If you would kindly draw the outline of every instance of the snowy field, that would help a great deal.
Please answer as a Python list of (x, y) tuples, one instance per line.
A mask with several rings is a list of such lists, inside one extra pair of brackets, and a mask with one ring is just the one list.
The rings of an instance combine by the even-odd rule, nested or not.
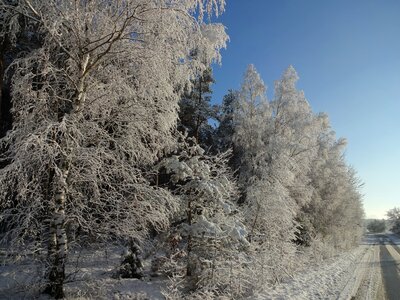
[[(379, 299), (382, 288), (381, 270), (379, 259), (379, 245), (381, 241), (379, 236), (370, 235), (365, 237), (361, 245), (352, 251), (330, 258), (317, 265), (313, 265), (296, 273), (296, 275), (275, 286), (257, 294), (251, 299), (373, 299)], [(75, 252), (75, 261), (71, 261), (68, 271), (70, 275), (69, 280), (65, 287), (68, 299), (165, 299), (162, 293), (168, 282), (167, 278), (146, 276), (144, 281), (136, 279), (114, 279), (115, 267), (119, 264), (121, 257), (121, 249), (99, 249), (91, 251), (91, 255)], [(40, 272), (34, 264), (26, 262), (21, 264), (17, 268), (6, 263), (4, 259), (0, 271), (0, 299), (27, 299), (38, 296), (38, 289), (41, 285), (37, 282)], [(80, 272), (74, 267), (78, 262), (81, 267)], [(393, 242), (400, 244), (400, 238)], [(47, 299), (44, 295), (39, 299)]]

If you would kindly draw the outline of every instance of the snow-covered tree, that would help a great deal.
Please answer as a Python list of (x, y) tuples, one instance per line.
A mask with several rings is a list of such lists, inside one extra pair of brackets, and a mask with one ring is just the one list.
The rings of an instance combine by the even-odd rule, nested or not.
[[(203, 15), (224, 10), (224, 1), (194, 0), (60, 1), (24, 0), (12, 6), (2, 2), (1, 10), (21, 15), (34, 22), (41, 45), (13, 62), (12, 93), (14, 127), (1, 142), (7, 150), (1, 160), (11, 160), (11, 164), (0, 170), (0, 221), (8, 225), (7, 233), (2, 240), (10, 250), (23, 248), (36, 251), (48, 248), (46, 263), (47, 291), (57, 298), (63, 297), (63, 286), (69, 241), (79, 242), (82, 235), (101, 240), (133, 237), (139, 241), (145, 237), (149, 225), (156, 230), (167, 227), (169, 214), (175, 209), (175, 202), (167, 191), (150, 186), (143, 171), (174, 144), (173, 131), (176, 125), (178, 103), (183, 87), (201, 70), (205, 70), (212, 61), (220, 61), (219, 50), (224, 47), (227, 38), (222, 25), (204, 23)], [(203, 58), (192, 59), (192, 49), (202, 49)], [(13, 35), (15, 28), (9, 28), (8, 34)]]
[(343, 156), (343, 152), (346, 145), (346, 139), (340, 139), (336, 140), (335, 135), (328, 126), (326, 131), (322, 132), (319, 141), (318, 154), (313, 163), (312, 168), (309, 174), (314, 191), (310, 202), (304, 209), (306, 216), (312, 225), (310, 229), (314, 237), (321, 240), (332, 248), (338, 250), (347, 249), (356, 245), (361, 237), (363, 213), (362, 200), (359, 190), (361, 184), (354, 170), (348, 167)]
[(280, 156), (286, 163), (286, 167), (287, 173), (286, 178), (282, 178), (282, 182), (288, 188), (290, 195), (296, 202), (300, 206), (306, 204), (310, 199), (312, 192), (309, 182), (308, 175), (313, 159), (316, 155), (319, 135), (323, 127), (324, 120), (314, 114), (303, 92), (296, 89), (296, 83), (299, 78), (293, 66), (289, 66), (285, 71), (281, 79), (275, 83), (275, 98), (271, 105), (273, 109), (274, 120), (272, 133), (269, 138), (269, 144), (276, 149), (270, 148), (272, 160), (276, 160)]
[(242, 268), (240, 264), (241, 252), (250, 245), (247, 240), (247, 232), (243, 223), (242, 215), (235, 204), (238, 196), (236, 183), (227, 165), (229, 152), (213, 156), (206, 155), (204, 150), (197, 144), (195, 139), (181, 143), (176, 154), (169, 158), (164, 159), (158, 166), (165, 169), (171, 176), (171, 181), (176, 186), (175, 193), (181, 200), (182, 206), (179, 225), (174, 230), (179, 239), (184, 245), (183, 254), (177, 257), (185, 260), (184, 269), (193, 286), (206, 290), (215, 290), (221, 292), (228, 293), (232, 296), (238, 289), (233, 283), (237, 275), (236, 271)]
[[(296, 205), (296, 220), (299, 224), (296, 241), (305, 245), (309, 244), (316, 235), (321, 234), (323, 229), (329, 231), (325, 237), (329, 237), (332, 245), (338, 248), (348, 248), (356, 244), (360, 237), (361, 231), (361, 221), (363, 213), (360, 195), (358, 191), (360, 184), (354, 171), (348, 167), (343, 158), (342, 151), (345, 144), (343, 140), (336, 141), (332, 133), (327, 116), (323, 114), (314, 115), (302, 91), (298, 91), (295, 86), (298, 79), (296, 71), (291, 65), (284, 73), (281, 80), (277, 81), (275, 87), (275, 99), (272, 103), (274, 119), (273, 134), (269, 136), (269, 144), (275, 147), (269, 150), (273, 157), (271, 161), (273, 165), (281, 161), (276, 173), (282, 184), (287, 190), (291, 199)], [(323, 201), (319, 203), (321, 211), (314, 215), (307, 208), (315, 204), (315, 200), (323, 194), (322, 198), (329, 197), (330, 203)], [(319, 228), (314, 233), (309, 217), (311, 216), (328, 224)], [(325, 193), (320, 190), (314, 183), (324, 179), (332, 189)], [(328, 155), (329, 167), (331, 168), (329, 177), (325, 177), (326, 165), (320, 163), (323, 155)], [(331, 204), (334, 208), (330, 209)]]
[(391, 225), (391, 230), (396, 233), (400, 233), (400, 208), (395, 207), (395, 208), (389, 210), (386, 215), (387, 215), (388, 218)]
[[(265, 278), (272, 280), (279, 280), (285, 273), (294, 259), (296, 248), (294, 241), (298, 241), (308, 219), (304, 218), (302, 208), (310, 203), (313, 193), (313, 188), (309, 174), (318, 151), (318, 144), (320, 133), (325, 129), (325, 119), (323, 115), (314, 115), (302, 91), (296, 90), (297, 74), (292, 65), (287, 69), (280, 80), (275, 83), (275, 99), (269, 103), (265, 100), (265, 87), (256, 71), (251, 65), (246, 74), (234, 116), (234, 141), (235, 149), (241, 149), (240, 181), (243, 189), (247, 223), (250, 238), (255, 249), (256, 264), (255, 269), (262, 273), (268, 268), (273, 269), (269, 273), (259, 277), (261, 287), (265, 282)], [(288, 264), (282, 263), (284, 255)]]
[(281, 79), (275, 82), (275, 97), (271, 104), (273, 111), (273, 127), (267, 137), (268, 150), (271, 168), (275, 170), (274, 175), (285, 188), (290, 199), (289, 201), (294, 203), (294, 216), (297, 223), (296, 242), (300, 244), (309, 244), (311, 238), (307, 228), (308, 226), (307, 219), (303, 215), (301, 209), (310, 202), (313, 191), (310, 181), (309, 175), (314, 159), (317, 154), (318, 144), (318, 138), (325, 125), (325, 120), (323, 115), (315, 115), (305, 97), (304, 92), (297, 89), (296, 84), (299, 78), (293, 66), (289, 66), (283, 74)]
[(252, 265), (251, 270), (257, 275), (254, 285), (260, 289), (267, 281), (279, 279), (287, 266), (283, 257), (289, 258), (294, 253), (291, 241), (294, 237), (295, 227), (294, 219), (295, 211), (293, 202), (285, 185), (285, 171), (288, 167), (284, 158), (279, 155), (281, 149), (277, 148), (277, 143), (279, 136), (273, 135), (274, 117), (271, 105), (267, 101), (265, 94), (266, 88), (255, 68), (251, 65), (247, 70), (238, 99), (238, 103), (234, 115), (234, 148), (240, 151), (241, 164), (239, 170), (240, 181), (243, 192), (245, 216), (252, 250)]
[(234, 126), (234, 145), (240, 157), (240, 173), (239, 178), (241, 183), (250, 182), (256, 178), (260, 178), (265, 166), (265, 160), (260, 156), (264, 154), (264, 142), (263, 137), (268, 128), (268, 123), (271, 119), (271, 110), (266, 97), (266, 88), (260, 76), (253, 65), (249, 65), (246, 71), (238, 99), (233, 118)]
[(375, 219), (373, 220), (369, 220), (368, 225), (367, 223), (367, 228), (368, 232), (375, 233), (381, 233), (385, 231), (386, 229), (386, 222), (383, 218), (382, 220)]

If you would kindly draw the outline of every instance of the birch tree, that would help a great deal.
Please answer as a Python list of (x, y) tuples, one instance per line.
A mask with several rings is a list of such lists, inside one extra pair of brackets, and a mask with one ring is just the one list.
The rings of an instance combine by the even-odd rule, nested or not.
[(275, 156), (271, 156), (269, 140), (273, 126), (273, 119), (272, 108), (265, 95), (266, 88), (260, 76), (251, 64), (246, 71), (241, 89), (239, 93), (237, 105), (234, 114), (234, 146), (239, 152), (240, 158), (239, 179), (243, 193), (244, 210), (251, 246), (252, 265), (251, 269), (257, 276), (253, 283), (256, 288), (261, 288), (270, 279), (282, 271), (280, 266), (282, 258), (290, 247), (289, 242), (293, 234), (294, 226), (292, 218), (292, 204), (284, 185), (278, 180), (276, 170), (272, 163), (276, 163)]
[[(173, 132), (176, 125), (178, 103), (182, 89), (198, 70), (205, 70), (212, 61), (220, 61), (219, 50), (224, 47), (227, 38), (222, 25), (204, 23), (203, 16), (214, 12), (218, 13), (224, 9), (224, 1), (148, 1), (141, 0), (119, 1), (54, 1), (24, 0), (13, 6), (1, 3), (2, 9), (20, 14), (34, 22), (41, 41), (40, 46), (13, 62), (12, 92), (14, 127), (0, 142), (7, 145), (8, 152), (1, 158), (12, 160), (11, 164), (0, 170), (0, 220), (8, 224), (8, 232), (1, 242), (8, 243), (8, 249), (19, 249), (23, 246), (33, 250), (47, 249), (46, 274), (48, 283), (46, 291), (57, 298), (62, 298), (69, 242), (76, 232), (99, 240), (132, 237), (142, 241), (149, 226), (159, 230), (168, 226), (168, 217), (176, 206), (167, 192), (151, 186), (142, 172), (174, 144)], [(190, 58), (191, 50), (201, 47), (205, 56), (200, 60)], [(79, 243), (79, 236), (74, 242)]]
[[(283, 162), (276, 173), (280, 181), (286, 188), (288, 195), (295, 205), (295, 220), (299, 222), (296, 234), (297, 241), (301, 243), (310, 244), (313, 234), (307, 231), (311, 230), (308, 216), (303, 214), (318, 194), (325, 198), (330, 199), (328, 203), (324, 201), (320, 204), (320, 212), (312, 216), (321, 221), (330, 224), (323, 229), (329, 231), (325, 236), (325, 240), (338, 249), (347, 249), (357, 244), (361, 234), (360, 227), (363, 211), (359, 191), (360, 183), (354, 170), (347, 166), (342, 153), (346, 140), (340, 139), (336, 141), (326, 114), (314, 114), (302, 91), (297, 90), (295, 85), (298, 79), (295, 69), (291, 66), (284, 73), (281, 80), (277, 81), (275, 87), (275, 99), (272, 103), (274, 110), (274, 128), (267, 144), (274, 145), (272, 165), (281, 160)], [(325, 179), (330, 192), (322, 192), (318, 185), (314, 185), (313, 182), (319, 182)], [(327, 156), (327, 165), (322, 164), (319, 160), (322, 153)], [(318, 228), (314, 234), (320, 234), (322, 228)], [(330, 167), (330, 172), (326, 173), (326, 166)]]
[(241, 89), (238, 96), (238, 100), (233, 119), (234, 125), (234, 144), (240, 156), (240, 172), (239, 179), (241, 183), (250, 182), (256, 178), (259, 178), (263, 169), (265, 160), (260, 157), (265, 152), (263, 151), (264, 143), (263, 136), (267, 130), (268, 126), (268, 122), (271, 118), (271, 110), (266, 97), (266, 87), (257, 71), (253, 65), (249, 65), (245, 73)]
[(276, 148), (271, 150), (274, 156), (282, 156), (284, 161), (286, 161), (286, 171), (292, 174), (283, 179), (289, 191), (290, 195), (300, 207), (309, 202), (312, 192), (309, 182), (308, 174), (313, 160), (317, 153), (318, 139), (320, 133), (323, 127), (324, 121), (320, 116), (314, 114), (311, 107), (306, 99), (303, 91), (297, 90), (296, 85), (299, 78), (293, 66), (289, 66), (285, 71), (281, 79), (275, 83), (275, 98), (272, 104), (274, 117), (272, 134), (270, 134), (270, 140), (269, 144)]
[(314, 189), (311, 201), (304, 209), (306, 216), (310, 221), (312, 225), (311, 231), (314, 237), (320, 240), (327, 245), (334, 251), (339, 250), (348, 249), (358, 244), (362, 234), (362, 225), (363, 213), (362, 198), (359, 191), (361, 184), (356, 175), (355, 171), (346, 164), (343, 154), (347, 141), (344, 138), (336, 139), (335, 134), (329, 126), (321, 134), (319, 138), (318, 154), (313, 163), (312, 168), (310, 173), (311, 183)]
[[(240, 171), (241, 181), (244, 185), (246, 216), (249, 232), (255, 251), (255, 268), (261, 273), (259, 286), (265, 285), (265, 280), (279, 280), (289, 269), (295, 253), (296, 247), (293, 242), (298, 232), (297, 218), (301, 211), (301, 207), (310, 201), (312, 190), (308, 176), (312, 161), (316, 152), (318, 135), (322, 126), (321, 119), (313, 113), (302, 91), (298, 91), (295, 86), (298, 79), (296, 71), (290, 66), (284, 73), (282, 77), (275, 85), (275, 96), (273, 101), (267, 102), (265, 98), (265, 88), (258, 74), (254, 73), (254, 68), (250, 67), (246, 73), (235, 114), (235, 147), (241, 148), (241, 155), (242, 159)], [(265, 270), (269, 268), (272, 270), (267, 274)], [(260, 98), (258, 103), (256, 95)]]

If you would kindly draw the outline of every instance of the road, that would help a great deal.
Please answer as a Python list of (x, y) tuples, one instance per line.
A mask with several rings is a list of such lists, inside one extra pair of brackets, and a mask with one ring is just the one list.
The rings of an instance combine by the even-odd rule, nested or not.
[(396, 300), (400, 299), (400, 247), (400, 242), (398, 237), (391, 235), (380, 235), (380, 258), (382, 274), (383, 281), (385, 289), (386, 298), (390, 300)]
[(392, 300), (400, 300), (400, 237), (392, 234), (370, 234), (365, 236), (363, 244), (369, 246), (371, 254), (367, 261), (363, 262), (364, 271), (358, 289), (356, 296), (352, 298), (359, 300), (363, 299)]

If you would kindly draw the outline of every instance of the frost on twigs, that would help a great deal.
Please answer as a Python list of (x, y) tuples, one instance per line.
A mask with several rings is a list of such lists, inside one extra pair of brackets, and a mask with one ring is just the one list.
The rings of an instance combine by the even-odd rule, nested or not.
[(177, 151), (172, 157), (164, 159), (159, 165), (160, 168), (165, 168), (166, 172), (172, 174), (171, 179), (175, 183), (174, 193), (181, 199), (182, 213), (176, 217), (180, 219), (173, 233), (177, 242), (171, 250), (170, 257), (178, 253), (182, 253), (176, 256), (177, 265), (181, 270), (180, 276), (186, 276), (186, 283), (189, 289), (196, 287), (203, 289), (214, 289), (234, 293), (236, 288), (231, 285), (237, 275), (236, 271), (242, 267), (239, 262), (243, 257), (243, 252), (249, 245), (247, 238), (247, 231), (243, 223), (242, 216), (235, 203), (238, 196), (236, 184), (227, 166), (229, 152), (214, 156), (207, 155), (204, 150), (195, 143), (194, 139), (190, 139), (181, 142)]
[(237, 96), (236, 105), (233, 111), (233, 142), (240, 162), (239, 173), (239, 182), (243, 191), (244, 213), (251, 243), (254, 259), (254, 271), (260, 275), (254, 282), (257, 287), (262, 288), (266, 282), (276, 282), (287, 276), (293, 269), (297, 247), (295, 241), (300, 244), (305, 243), (300, 237), (299, 229), (310, 223), (307, 219), (300, 225), (302, 213), (312, 200), (314, 190), (311, 183), (312, 179), (310, 175), (318, 150), (318, 139), (323, 132), (326, 121), (320, 116), (313, 113), (302, 91), (296, 89), (297, 74), (293, 67), (289, 67), (284, 73), (281, 80), (277, 81), (275, 85), (275, 98), (271, 101), (266, 101), (266, 88), (260, 76), (252, 64), (246, 70), (241, 89)]
[[(159, 231), (168, 227), (171, 214), (176, 210), (176, 201), (170, 192), (152, 185), (146, 170), (174, 146), (178, 103), (182, 88), (201, 70), (205, 70), (211, 61), (219, 61), (219, 51), (224, 45), (227, 37), (222, 27), (206, 24), (202, 20), (205, 10), (209, 14), (223, 8), (223, 1), (164, 0), (160, 1), (135, 0), (123, 1), (57, 1), (27, 0), (18, 2), (17, 7), (1, 2), (0, 11), (6, 13), (9, 26), (1, 28), (11, 34), (13, 22), (8, 16), (18, 15), (31, 21), (40, 42), (34, 49), (20, 54), (11, 65), (12, 74), (13, 128), (2, 141), (8, 150), (3, 159), (12, 162), (0, 171), (0, 221), (6, 229), (1, 241), (11, 250), (28, 249), (33, 253), (39, 252), (45, 256), (45, 272), (52, 296), (63, 297), (63, 287), (69, 245), (90, 243), (94, 241), (120, 241), (132, 236), (142, 242), (148, 235), (148, 229)], [(204, 61), (189, 59), (191, 51), (199, 48), (206, 49)]]

